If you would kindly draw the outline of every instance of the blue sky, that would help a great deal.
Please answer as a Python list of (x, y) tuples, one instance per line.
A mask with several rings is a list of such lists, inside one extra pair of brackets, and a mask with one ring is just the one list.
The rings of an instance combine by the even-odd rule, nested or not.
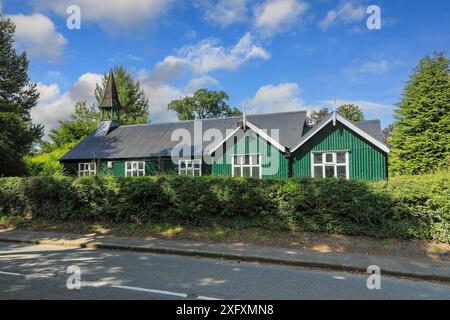
[[(200, 87), (226, 91), (230, 96), (230, 104), (240, 108), (245, 104), (250, 112), (277, 112), (293, 110), (312, 110), (324, 106), (333, 107), (333, 98), (339, 103), (356, 103), (362, 107), (367, 118), (379, 118), (385, 126), (393, 121), (394, 104), (398, 101), (409, 75), (422, 57), (437, 51), (450, 52), (450, 2), (446, 0), (423, 1), (391, 0), (387, 1), (343, 0), (196, 0), (192, 1), (168, 0), (29, 0), (9, 0), (3, 2), (3, 15), (10, 16), (17, 25), (16, 46), (18, 50), (27, 50), (30, 57), (30, 78), (38, 84), (41, 95), (39, 104), (32, 114), (35, 121), (46, 125), (47, 130), (55, 127), (58, 121), (68, 117), (76, 101), (93, 102), (93, 91), (102, 74), (115, 65), (123, 65), (143, 87), (151, 102), (151, 120), (155, 122), (175, 120), (176, 116), (165, 107), (173, 99), (191, 94)], [(81, 30), (69, 30), (66, 25), (68, 5), (78, 5), (81, 10)], [(369, 5), (378, 5), (381, 9), (381, 30), (369, 30), (365, 24), (369, 16), (366, 12)]]

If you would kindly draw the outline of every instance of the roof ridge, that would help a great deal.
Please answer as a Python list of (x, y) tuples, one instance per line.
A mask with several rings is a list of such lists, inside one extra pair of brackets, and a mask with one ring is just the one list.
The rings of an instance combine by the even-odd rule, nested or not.
[(364, 120), (358, 121), (355, 123), (370, 122), (379, 122), (382, 120), (378, 119), (373, 119), (369, 120)]
[[(170, 121), (164, 122), (147, 123), (143, 124), (123, 125), (121, 127), (145, 126), (170, 124), (185, 123), (193, 122), (198, 121), (208, 121), (219, 120), (234, 119), (238, 119), (242, 117), (240, 116), (232, 116), (230, 117), (225, 117), (219, 118), (221, 117), (203, 119), (187, 120)], [(276, 115), (290, 114), (297, 113), (307, 113), (307, 111), (305, 110), (300, 110), (300, 111), (278, 112), (267, 113), (251, 114), (247, 115), (251, 117), (255, 116)]]

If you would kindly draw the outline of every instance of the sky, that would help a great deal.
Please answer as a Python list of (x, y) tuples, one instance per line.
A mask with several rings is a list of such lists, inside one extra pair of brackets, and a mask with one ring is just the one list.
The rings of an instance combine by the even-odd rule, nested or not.
[[(102, 75), (117, 65), (123, 65), (144, 90), (150, 101), (150, 122), (176, 121), (176, 113), (166, 110), (169, 101), (193, 94), (199, 88), (225, 91), (230, 97), (229, 104), (251, 113), (280, 112), (298, 110), (315, 110), (326, 106), (332, 111), (337, 104), (352, 103), (360, 106), (368, 119), (380, 119), (385, 127), (394, 121), (395, 106), (411, 73), (423, 57), (443, 50), (448, 57), (450, 49), (450, 1), (372, 0), (141, 0), (0, 0), (2, 15), (11, 18), (16, 25), (15, 46), (18, 51), (27, 51), (30, 61), (29, 74), (32, 81), (36, 83), (41, 96), (38, 105), (31, 111), (34, 122), (44, 124), (47, 132), (58, 126), (59, 121), (67, 119), (78, 101), (94, 102), (94, 90)], [(367, 20), (373, 21), (373, 12), (367, 9), (374, 5), (380, 9), (380, 28), (369, 29)], [(80, 20), (74, 14), (73, 5), (80, 11)], [(72, 28), (79, 21), (79, 28)]]

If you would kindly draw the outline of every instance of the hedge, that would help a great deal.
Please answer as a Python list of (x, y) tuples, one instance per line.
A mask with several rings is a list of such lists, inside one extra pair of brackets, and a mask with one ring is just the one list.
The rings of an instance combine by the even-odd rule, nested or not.
[(0, 179), (0, 215), (17, 216), (25, 215), (55, 221), (82, 221), (126, 223), (140, 221), (144, 223), (160, 222), (194, 226), (222, 226), (243, 228), (256, 227), (279, 230), (288, 230), (296, 226), (306, 231), (369, 236), (432, 240), (450, 243), (450, 173), (441, 173), (436, 175), (395, 177), (386, 182), (371, 183), (367, 182), (320, 179), (261, 180), (218, 177), (198, 177), (194, 178), (171, 176), (132, 178), (98, 177), (71, 178), (67, 177), (13, 178)]

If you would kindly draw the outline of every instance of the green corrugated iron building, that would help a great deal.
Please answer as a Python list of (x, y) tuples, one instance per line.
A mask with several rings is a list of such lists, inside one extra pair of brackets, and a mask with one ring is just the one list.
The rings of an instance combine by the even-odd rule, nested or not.
[(320, 122), (313, 126), (307, 123), (306, 111), (264, 114), (225, 118), (125, 126), (120, 125), (120, 104), (112, 73), (105, 91), (105, 96), (100, 106), (102, 117), (98, 129), (78, 144), (61, 159), (68, 175), (148, 176), (162, 174), (175, 174), (193, 176), (238, 176), (262, 179), (300, 177), (355, 179), (375, 181), (387, 179), (387, 155), (390, 149), (384, 144), (379, 120), (364, 121), (353, 123), (334, 111)]

